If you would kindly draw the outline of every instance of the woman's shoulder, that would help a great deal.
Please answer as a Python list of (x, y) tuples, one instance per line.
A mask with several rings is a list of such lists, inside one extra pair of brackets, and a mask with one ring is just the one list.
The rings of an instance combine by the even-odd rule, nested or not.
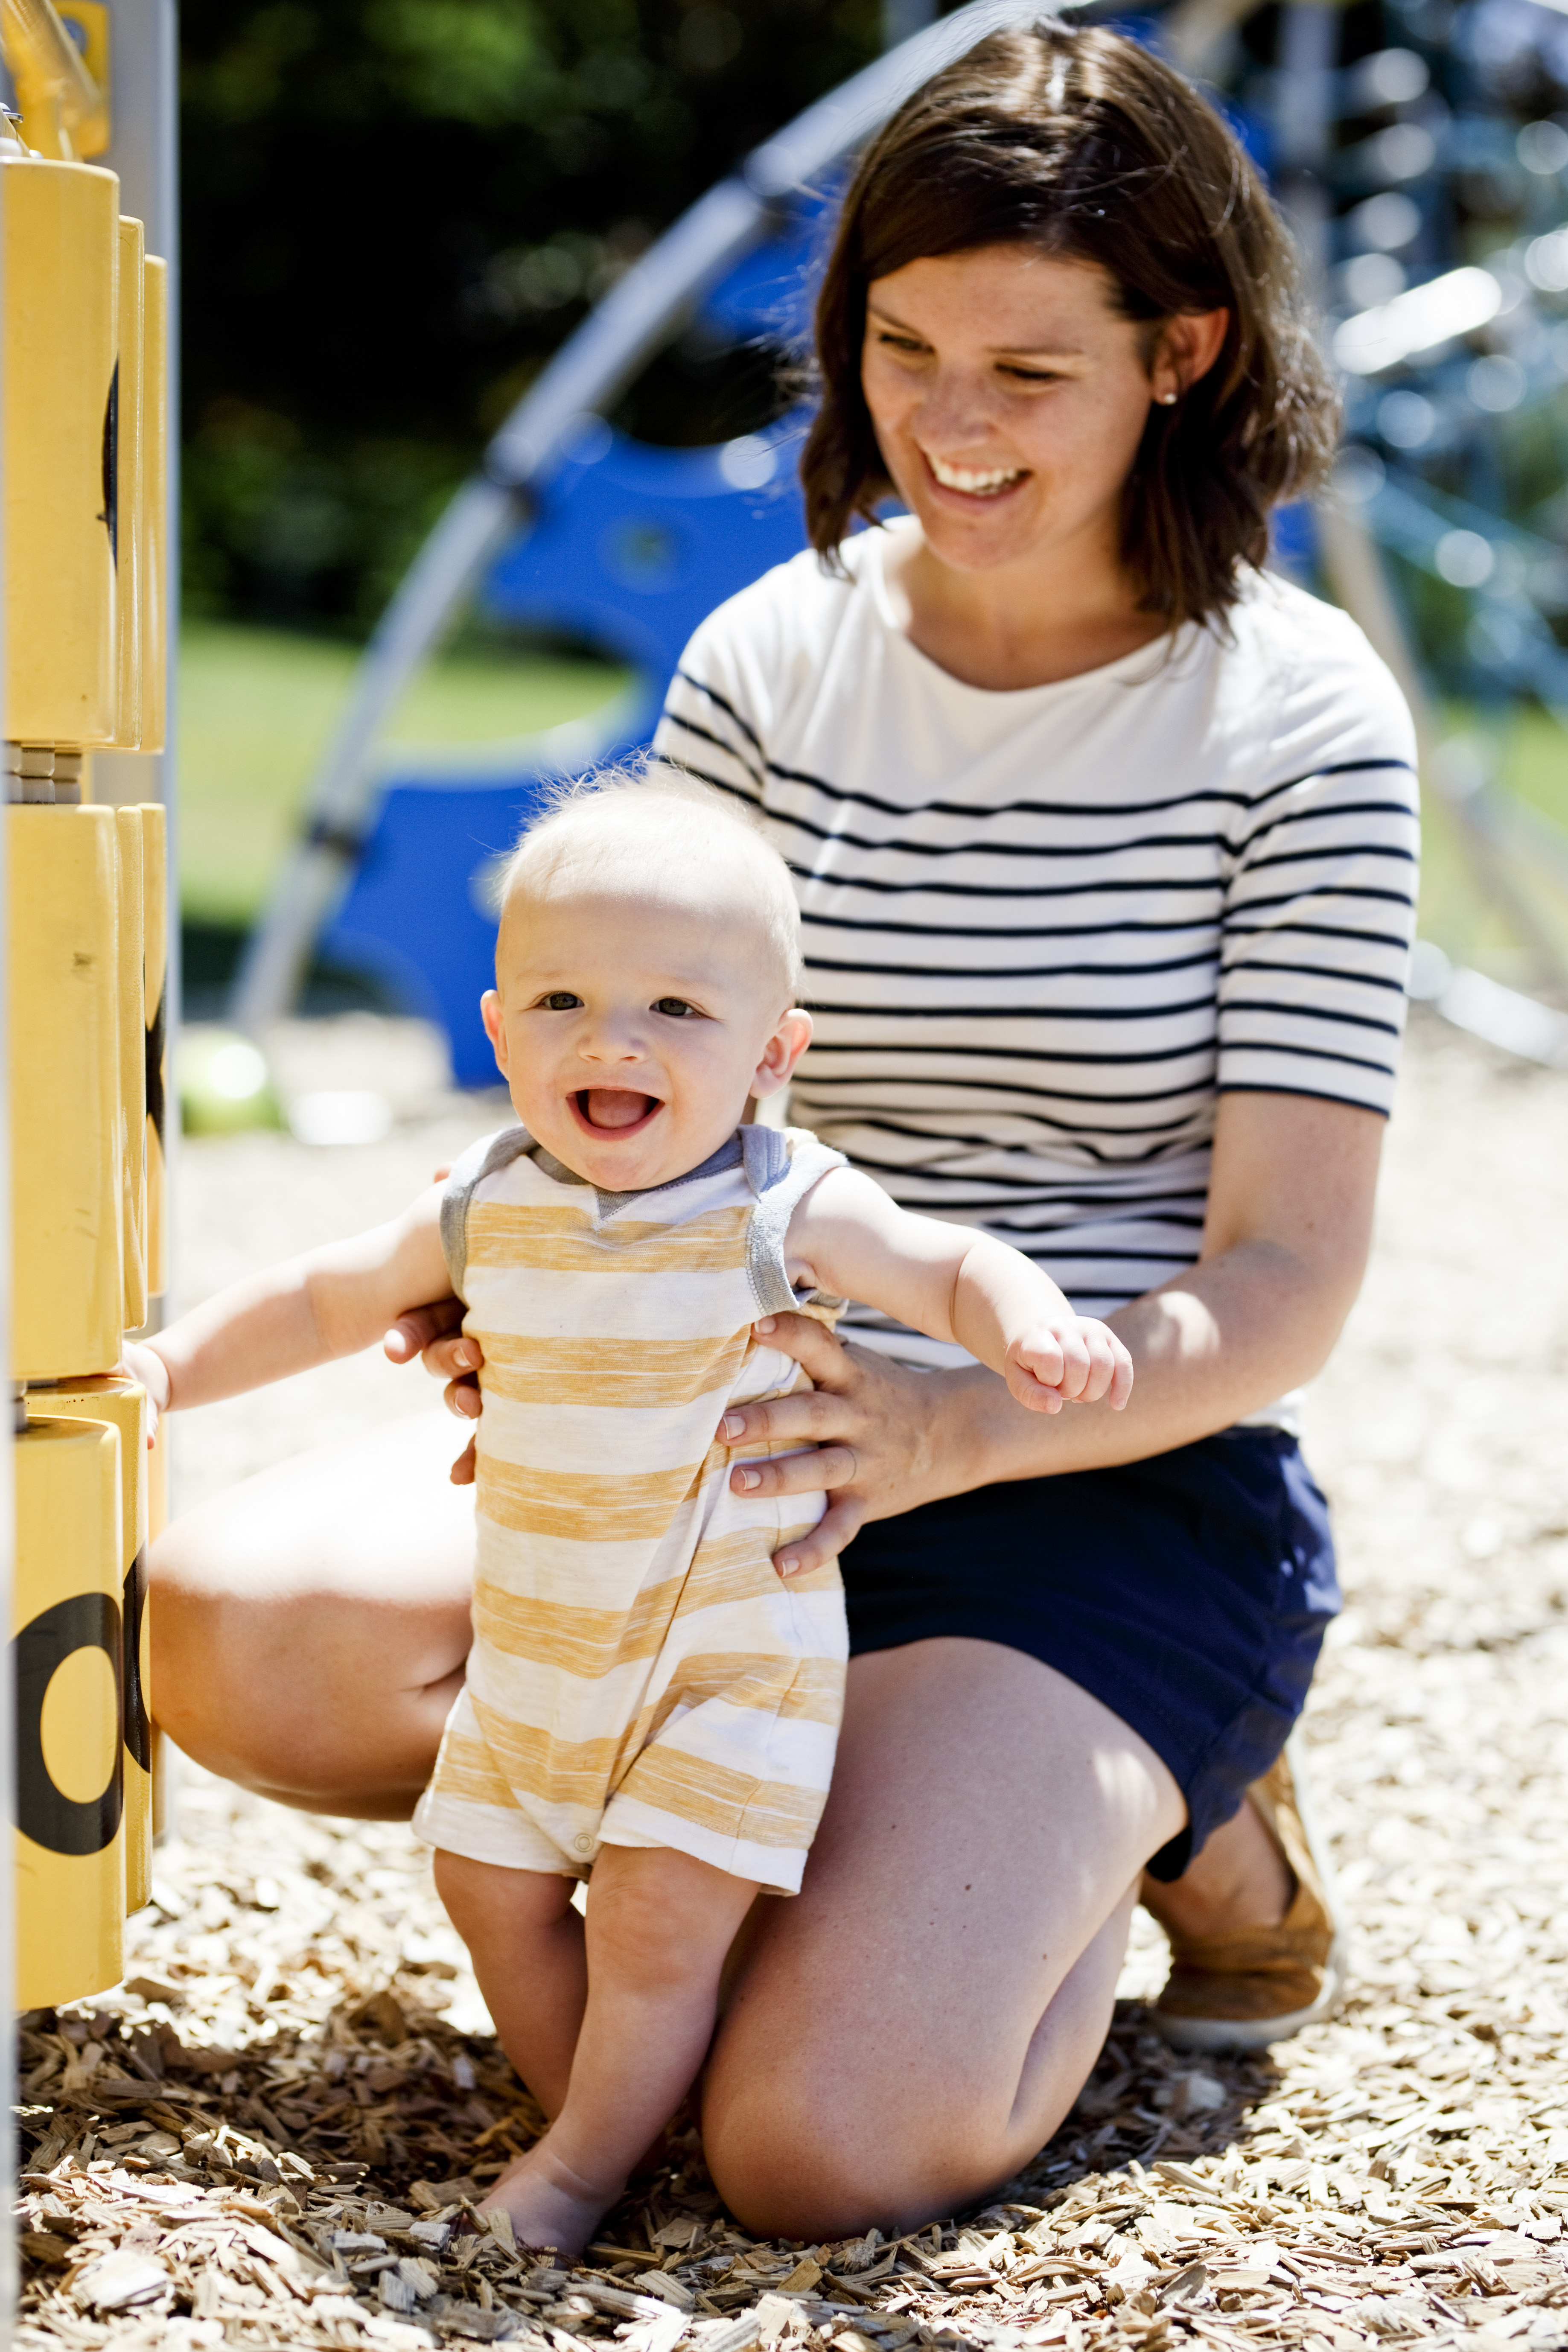
[(796, 652), (816, 652), (835, 635), (853, 610), (868, 602), (861, 594), (866, 534), (857, 534), (830, 563), (810, 547), (767, 572), (712, 610), (693, 635), (691, 652), (745, 649), (754, 657), (785, 657)]
[(1250, 576), (1228, 619), (1236, 654), (1245, 664), (1261, 662), (1297, 692), (1314, 685), (1319, 688), (1405, 708), (1398, 685), (1356, 621), (1342, 608), (1277, 574), (1259, 572)]
[[(769, 571), (720, 605), (700, 625), (680, 657), (655, 740), (657, 753), (742, 791), (750, 789), (740, 770), (749, 770), (801, 697), (811, 696), (845, 630), (876, 624), (875, 600), (863, 592), (868, 534), (858, 534), (840, 551), (839, 567), (830, 566), (811, 548)], [(704, 763), (723, 753), (721, 775)]]
[(1343, 610), (1273, 573), (1252, 574), (1220, 633), (1219, 662), (1232, 693), (1263, 717), (1283, 756), (1300, 761), (1331, 757), (1412, 767), (1415, 754), (1413, 720), (1400, 687), (1357, 623)]

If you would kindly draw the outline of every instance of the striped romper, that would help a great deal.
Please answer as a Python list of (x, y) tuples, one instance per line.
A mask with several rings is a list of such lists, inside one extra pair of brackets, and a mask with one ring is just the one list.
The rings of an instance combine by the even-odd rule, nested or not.
[(752, 1327), (760, 1315), (799, 1308), (831, 1323), (843, 1302), (793, 1293), (785, 1271), (784, 1242), (794, 1206), (840, 1156), (805, 1132), (747, 1125), (689, 1176), (643, 1192), (601, 1193), (514, 1128), (477, 1143), (452, 1170), (442, 1207), (442, 1234), (452, 1281), (483, 1354), (473, 1650), (415, 1827), (429, 1844), (491, 1864), (586, 1878), (600, 1844), (674, 1848), (777, 1893), (796, 1893), (828, 1786), (842, 1704), (847, 1635), (837, 1565), (782, 1580), (770, 1556), (821, 1519), (826, 1496), (740, 1496), (729, 1490), (731, 1454), (714, 1439), (724, 1409), (811, 1385), (792, 1360), (758, 1343)]

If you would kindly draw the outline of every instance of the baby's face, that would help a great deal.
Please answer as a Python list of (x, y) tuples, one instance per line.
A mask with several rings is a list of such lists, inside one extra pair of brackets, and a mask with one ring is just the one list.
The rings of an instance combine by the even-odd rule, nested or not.
[(640, 1190), (678, 1178), (710, 1156), (740, 1122), (748, 1096), (769, 1094), (784, 1083), (810, 1037), (809, 1016), (783, 1007), (773, 956), (758, 922), (738, 906), (689, 904), (683, 891), (625, 875), (599, 879), (568, 870), (513, 894), (504, 912), (498, 952), (498, 988), (484, 998), (484, 1018), (520, 1119), (557, 1159), (602, 1190)]

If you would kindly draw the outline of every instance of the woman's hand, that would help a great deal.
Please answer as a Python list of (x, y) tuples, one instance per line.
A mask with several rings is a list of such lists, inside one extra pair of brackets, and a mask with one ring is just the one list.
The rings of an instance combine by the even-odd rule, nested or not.
[(845, 1346), (810, 1317), (788, 1314), (760, 1320), (755, 1328), (773, 1347), (802, 1364), (815, 1388), (761, 1404), (731, 1406), (721, 1421), (717, 1441), (735, 1448), (769, 1444), (817, 1449), (780, 1457), (745, 1459), (731, 1469), (729, 1485), (735, 1494), (786, 1495), (828, 1489), (830, 1507), (817, 1527), (776, 1556), (775, 1566), (784, 1577), (819, 1569), (844, 1549), (866, 1521), (889, 1517), (979, 1483), (967, 1441), (968, 1417), (953, 1413), (954, 1391), (980, 1381), (994, 1392), (1002, 1386), (990, 1373), (924, 1373), (910, 1370), (869, 1351)]
[[(477, 1378), (483, 1362), (482, 1351), (472, 1337), (462, 1333), (460, 1327), (467, 1308), (456, 1297), (405, 1311), (384, 1336), (384, 1351), (393, 1363), (407, 1363), (419, 1355), (428, 1374), (445, 1381), (444, 1402), (448, 1411), (466, 1420), (477, 1420), (483, 1409)], [(476, 1469), (476, 1447), (472, 1435), (448, 1474), (454, 1486), (473, 1484)]]

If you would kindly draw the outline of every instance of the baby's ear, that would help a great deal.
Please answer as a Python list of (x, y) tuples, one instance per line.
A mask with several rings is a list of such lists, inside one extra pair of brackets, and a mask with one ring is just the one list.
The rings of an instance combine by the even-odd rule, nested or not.
[(486, 1033), (494, 1051), (498, 1066), (504, 1076), (507, 1072), (507, 1047), (500, 997), (492, 988), (483, 993), (480, 1005), (481, 1016)]
[(760, 1098), (777, 1091), (787, 1082), (811, 1041), (813, 1027), (810, 1013), (793, 1006), (784, 1013), (762, 1056), (752, 1083), (752, 1095)]

